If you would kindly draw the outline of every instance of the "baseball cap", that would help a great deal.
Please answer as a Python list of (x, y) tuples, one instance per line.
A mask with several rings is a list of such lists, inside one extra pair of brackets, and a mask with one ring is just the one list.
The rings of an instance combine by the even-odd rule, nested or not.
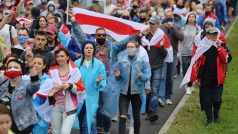
[(153, 24), (157, 23), (161, 23), (160, 18), (157, 16), (152, 16), (149, 21), (149, 23), (153, 23)]
[(28, 0), (26, 4), (28, 4), (26, 5), (33, 4), (33, 2), (34, 1), (30, 0), (29, 1)]
[(55, 34), (57, 32), (57, 28), (55, 26), (49, 25), (47, 28), (47, 33)]

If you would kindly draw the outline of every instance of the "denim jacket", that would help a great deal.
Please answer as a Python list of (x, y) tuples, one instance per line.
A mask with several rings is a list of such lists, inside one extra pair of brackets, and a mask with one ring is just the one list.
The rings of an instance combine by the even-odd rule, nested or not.
[[(121, 75), (118, 77), (114, 76), (115, 82), (115, 87), (121, 91), (121, 94), (127, 95), (128, 89), (130, 84), (131, 88), (131, 94), (140, 94), (144, 90), (145, 84), (150, 78), (151, 74), (151, 69), (149, 63), (143, 60), (137, 55), (132, 59), (129, 58), (128, 55), (124, 55), (113, 67), (113, 69), (119, 69)], [(141, 76), (141, 79), (137, 79), (139, 78), (137, 77), (140, 72)], [(112, 72), (111, 74), (113, 75)], [(131, 81), (130, 79), (131, 76)], [(130, 81), (130, 83), (128, 82)]]
[[(32, 125), (36, 124), (38, 120), (33, 107), (32, 101), (32, 97), (38, 90), (40, 86), (40, 79), (37, 80), (33, 82), (32, 80), (25, 80), (21, 79), (20, 81), (13, 91), (11, 101), (11, 109), (14, 121), (15, 121), (17, 127), (20, 131)], [(2, 100), (8, 93), (8, 86), (10, 82), (10, 81), (3, 76), (1, 77), (0, 78), (0, 83), (4, 83), (0, 86), (0, 100)], [(8, 80), (6, 81), (5, 81), (6, 79)]]

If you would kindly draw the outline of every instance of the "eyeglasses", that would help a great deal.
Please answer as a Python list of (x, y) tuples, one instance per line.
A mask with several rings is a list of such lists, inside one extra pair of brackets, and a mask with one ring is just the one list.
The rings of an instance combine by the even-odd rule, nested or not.
[(97, 37), (106, 37), (106, 34), (96, 34)]

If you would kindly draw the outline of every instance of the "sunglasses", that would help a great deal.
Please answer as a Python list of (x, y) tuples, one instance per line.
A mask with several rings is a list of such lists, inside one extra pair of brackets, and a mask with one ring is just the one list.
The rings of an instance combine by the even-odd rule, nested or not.
[(155, 25), (157, 23), (153, 23), (149, 22), (149, 25)]
[(96, 34), (97, 37), (106, 37), (106, 34)]

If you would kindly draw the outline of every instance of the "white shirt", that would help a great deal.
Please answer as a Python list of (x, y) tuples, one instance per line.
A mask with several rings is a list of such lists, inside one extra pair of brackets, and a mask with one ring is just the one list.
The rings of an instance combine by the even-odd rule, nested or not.
[[(12, 46), (14, 45), (12, 44), (11, 43), (10, 35), (9, 26), (11, 25), (5, 24), (4, 26), (0, 31), (0, 36), (2, 36), (5, 40), (6, 46), (9, 50), (11, 47)], [(16, 38), (17, 36), (17, 32), (15, 28), (16, 27), (11, 26), (11, 28), (12, 38)]]
[(104, 14), (109, 15), (111, 15), (111, 13), (116, 6), (117, 5), (111, 4), (109, 5), (105, 5), (104, 8)]

